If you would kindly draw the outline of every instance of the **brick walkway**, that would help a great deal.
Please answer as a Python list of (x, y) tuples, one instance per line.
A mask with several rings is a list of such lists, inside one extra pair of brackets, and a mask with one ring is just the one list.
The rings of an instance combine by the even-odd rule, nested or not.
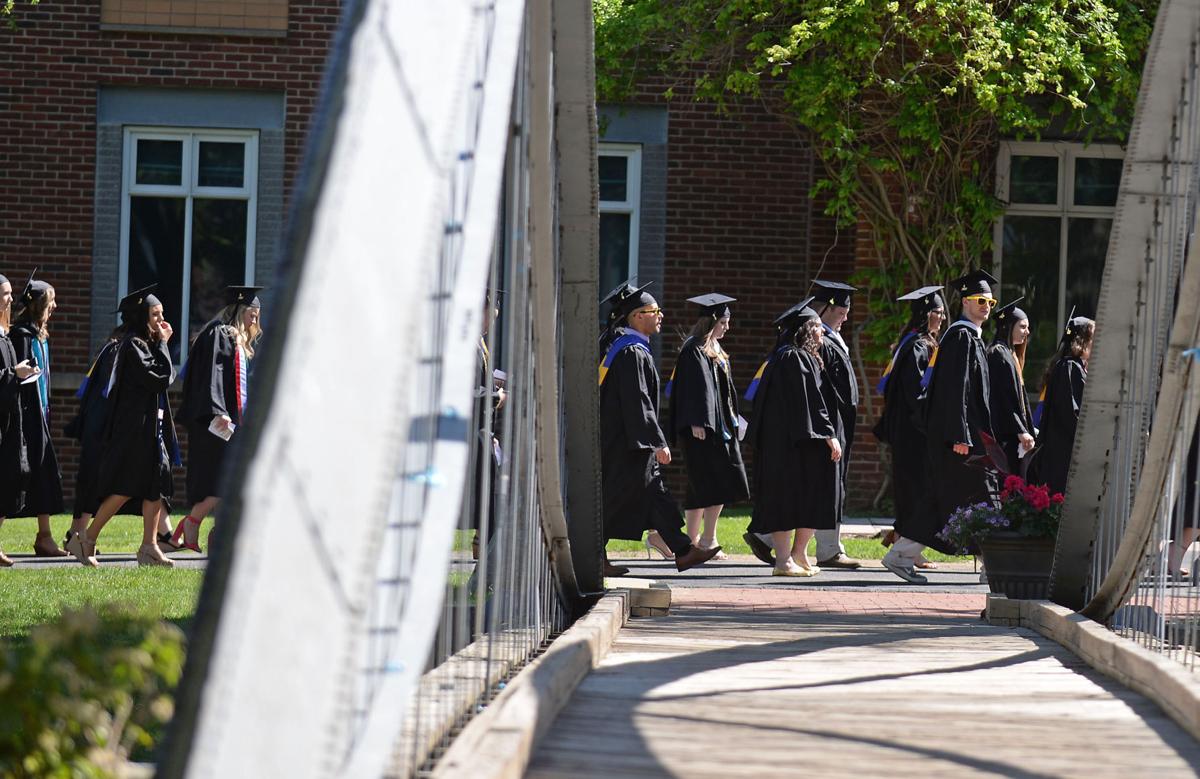
[(1200, 763), (1200, 747), (1154, 704), (1094, 672), (1070, 652), (1028, 630), (993, 627), (978, 619), (985, 597), (977, 593), (942, 593), (914, 588), (901, 592), (686, 587), (674, 589), (671, 616), (630, 621), (599, 668), (584, 680), (539, 745), (526, 775), (540, 779), (611, 779), (615, 777), (683, 777), (692, 778), (920, 776), (951, 777), (1195, 777)]
[(929, 616), (969, 619), (978, 616), (986, 604), (986, 595), (981, 593), (922, 592), (918, 587), (905, 592), (883, 592), (840, 590), (808, 590), (747, 588), (743, 589), (690, 587), (672, 589), (673, 610), (693, 608), (715, 608), (756, 611), (765, 610), (794, 610), (800, 612), (823, 614), (891, 615), (908, 617)]

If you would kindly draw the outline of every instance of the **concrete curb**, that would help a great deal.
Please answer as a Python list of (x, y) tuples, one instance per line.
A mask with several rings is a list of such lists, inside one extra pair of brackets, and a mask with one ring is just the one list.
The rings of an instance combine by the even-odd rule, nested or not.
[(535, 747), (579, 684), (607, 653), (621, 628), (629, 618), (632, 598), (626, 589), (607, 592), (587, 614), (551, 643), (547, 651), (518, 673), (490, 705), (470, 721), (439, 763), (433, 774), (436, 779), (516, 779), (523, 775)]
[(1200, 742), (1200, 674), (1186, 669), (1179, 663), (1150, 651), (1070, 609), (1048, 601), (1010, 600), (1001, 595), (990, 594), (988, 598), (987, 617), (990, 624), (1033, 629), (1070, 650), (1098, 671), (1155, 702), (1178, 724)]

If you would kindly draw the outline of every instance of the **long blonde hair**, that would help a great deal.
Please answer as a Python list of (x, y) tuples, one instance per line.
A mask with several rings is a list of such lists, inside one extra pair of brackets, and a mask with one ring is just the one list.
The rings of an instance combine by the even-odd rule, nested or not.
[(244, 322), (244, 314), (249, 307), (240, 303), (235, 303), (227, 306), (220, 311), (217, 318), (225, 325), (237, 343), (244, 351), (248, 359), (252, 359), (255, 351), (255, 345), (261, 336), (261, 326), (257, 324), (248, 328)]
[(713, 332), (720, 319), (715, 319), (711, 316), (705, 315), (696, 322), (689, 333), (687, 338), (702, 338), (701, 348), (702, 352), (711, 359), (727, 361), (730, 357), (720, 344), (719, 340), (713, 337)]

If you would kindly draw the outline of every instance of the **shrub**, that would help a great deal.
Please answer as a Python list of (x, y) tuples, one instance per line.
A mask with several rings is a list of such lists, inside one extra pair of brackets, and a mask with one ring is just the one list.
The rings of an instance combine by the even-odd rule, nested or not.
[(30, 777), (79, 777), (96, 778), (116, 776), (133, 750), (153, 750), (156, 737), (173, 713), (172, 692), (181, 675), (185, 653), (183, 635), (177, 626), (121, 606), (109, 605), (97, 609), (66, 610), (58, 622), (34, 628), (28, 639), (0, 646), (0, 776), (15, 779)]
[(1063, 497), (1061, 493), (1051, 493), (1047, 486), (1027, 484), (1020, 476), (1008, 475), (1005, 480), (998, 504), (982, 502), (960, 507), (952, 514), (938, 535), (963, 553), (977, 554), (979, 542), (993, 532), (1011, 531), (1027, 537), (1054, 537), (1057, 533), (1062, 509)]

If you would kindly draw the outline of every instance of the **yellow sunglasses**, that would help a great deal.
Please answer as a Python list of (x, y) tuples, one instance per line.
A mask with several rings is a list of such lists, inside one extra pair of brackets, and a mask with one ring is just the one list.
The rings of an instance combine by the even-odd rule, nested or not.
[(659, 315), (663, 313), (661, 308), (654, 308), (652, 309), (647, 309), (636, 312), (638, 314)]
[(986, 304), (994, 308), (998, 303), (996, 299), (983, 295), (975, 295), (964, 298), (965, 300), (972, 301), (981, 304)]

